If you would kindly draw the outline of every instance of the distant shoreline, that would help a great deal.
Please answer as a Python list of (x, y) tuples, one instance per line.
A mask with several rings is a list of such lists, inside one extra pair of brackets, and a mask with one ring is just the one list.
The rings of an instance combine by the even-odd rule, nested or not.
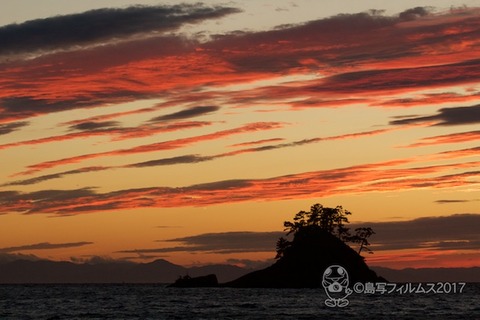
[[(148, 263), (126, 263), (112, 262), (97, 264), (78, 264), (70, 262), (62, 262), (43, 260), (36, 261), (16, 260), (18, 261), (0, 262), (0, 285), (20, 284), (18, 285), (50, 284), (79, 285), (85, 284), (111, 285), (140, 285), (144, 284), (151, 285), (167, 285), (172, 283), (180, 276), (187, 274), (191, 276), (199, 276), (213, 273), (217, 275), (220, 284), (224, 283), (237, 278), (254, 270), (231, 265), (211, 265), (188, 268), (171, 263), (165, 260), (159, 260)], [(383, 267), (373, 266), (372, 268), (376, 273), (392, 282), (402, 283), (409, 282), (413, 283), (442, 281), (476, 283), (480, 283), (480, 267), (460, 268), (419, 268), (415, 269), (409, 268), (397, 270)]]

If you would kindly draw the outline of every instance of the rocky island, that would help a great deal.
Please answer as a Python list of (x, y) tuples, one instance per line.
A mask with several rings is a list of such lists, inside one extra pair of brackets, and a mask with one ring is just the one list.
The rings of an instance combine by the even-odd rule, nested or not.
[[(370, 252), (368, 237), (374, 233), (371, 228), (357, 228), (353, 236), (346, 226), (350, 212), (345, 210), (340, 206), (333, 208), (324, 207), (319, 204), (315, 204), (307, 211), (301, 211), (295, 215), (293, 222), (287, 221), (283, 224), (287, 233), (287, 237), (293, 235), (293, 239), (280, 238), (277, 243), (277, 261), (272, 265), (266, 268), (252, 272), (232, 281), (217, 286), (248, 288), (256, 287), (273, 288), (314, 288), (322, 286), (322, 279), (324, 272), (329, 266), (336, 265), (342, 266), (348, 273), (350, 284), (358, 282), (385, 282), (386, 280), (377, 276), (375, 272), (369, 268), (360, 252)], [(176, 282), (173, 286), (196, 287), (200, 279), (192, 278)], [(346, 243), (357, 244), (358, 252)]]

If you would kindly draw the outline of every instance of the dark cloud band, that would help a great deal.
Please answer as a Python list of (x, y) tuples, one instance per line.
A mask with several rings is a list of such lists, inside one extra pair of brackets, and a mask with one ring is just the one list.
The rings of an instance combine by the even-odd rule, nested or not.
[[(479, 250), (480, 236), (477, 231), (477, 227), (480, 223), (480, 214), (457, 214), (443, 217), (428, 217), (405, 221), (376, 223), (372, 222), (353, 224), (349, 226), (353, 231), (355, 228), (368, 226), (373, 228), (376, 234), (371, 237), (372, 249), (377, 251), (386, 250), (415, 249), (421, 248), (425, 249), (448, 250)], [(129, 250), (121, 251), (127, 253), (203, 252), (218, 253), (223, 254), (245, 252), (274, 252), (276, 239), (286, 234), (283, 232), (242, 232), (209, 233), (158, 241), (180, 243), (180, 246), (149, 249)]]
[(159, 122), (164, 121), (184, 119), (189, 118), (196, 117), (211, 113), (216, 111), (220, 109), (219, 107), (215, 106), (198, 106), (196, 107), (190, 108), (174, 113), (166, 115), (156, 117), (150, 120), (150, 122)]
[(15, 122), (3, 124), (0, 124), (0, 135), (5, 135), (20, 129), (21, 128), (29, 124), (28, 122), (23, 121), (21, 122)]
[(429, 122), (434, 121), (436, 126), (461, 125), (480, 123), (480, 105), (476, 105), (472, 106), (466, 107), (461, 107), (443, 108), (439, 110), (437, 114), (428, 116), (414, 116), (396, 120), (390, 122), (391, 124), (396, 125), (401, 125), (424, 122)]
[(233, 13), (238, 12), (238, 9), (223, 7), (210, 7), (200, 4), (189, 5), (183, 4), (172, 6), (156, 6), (152, 7), (140, 6), (135, 6), (122, 9), (100, 9), (88, 11), (83, 13), (33, 20), (18, 24), (12, 24), (0, 28), (0, 55), (37, 51), (44, 51), (67, 48), (71, 46), (88, 45), (97, 42), (103, 42), (118, 38), (147, 33), (169, 31), (177, 28), (186, 23), (193, 23), (208, 19), (217, 18)]
[(77, 247), (93, 244), (93, 242), (89, 242), (81, 241), (83, 242), (65, 243), (58, 243), (54, 244), (47, 242), (27, 245), (12, 247), (0, 248), (0, 253), (5, 253), (22, 251), (37, 250), (47, 250), (64, 248), (68, 248)]

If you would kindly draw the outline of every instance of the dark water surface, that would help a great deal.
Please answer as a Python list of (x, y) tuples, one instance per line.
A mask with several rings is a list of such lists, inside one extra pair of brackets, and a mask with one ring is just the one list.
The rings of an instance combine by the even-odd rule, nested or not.
[(162, 285), (0, 285), (0, 319), (438, 319), (480, 319), (480, 284), (467, 284), (462, 293), (450, 294), (353, 294), (348, 297), (349, 305), (343, 308), (333, 308), (325, 306), (326, 295), (324, 289), (245, 289), (223, 288), (167, 288)]

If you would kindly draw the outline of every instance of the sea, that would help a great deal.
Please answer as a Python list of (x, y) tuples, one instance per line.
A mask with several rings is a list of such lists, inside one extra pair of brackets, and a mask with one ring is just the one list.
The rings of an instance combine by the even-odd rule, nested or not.
[(412, 292), (395, 289), (390, 292), (360, 293), (354, 292), (347, 297), (348, 305), (343, 307), (330, 307), (325, 304), (327, 297), (325, 289), (273, 289), (205, 288), (170, 288), (160, 284), (117, 284), (31, 285), (0, 285), (0, 319), (263, 319), (430, 319), (480, 319), (480, 283), (467, 283), (461, 292), (439, 293)]

